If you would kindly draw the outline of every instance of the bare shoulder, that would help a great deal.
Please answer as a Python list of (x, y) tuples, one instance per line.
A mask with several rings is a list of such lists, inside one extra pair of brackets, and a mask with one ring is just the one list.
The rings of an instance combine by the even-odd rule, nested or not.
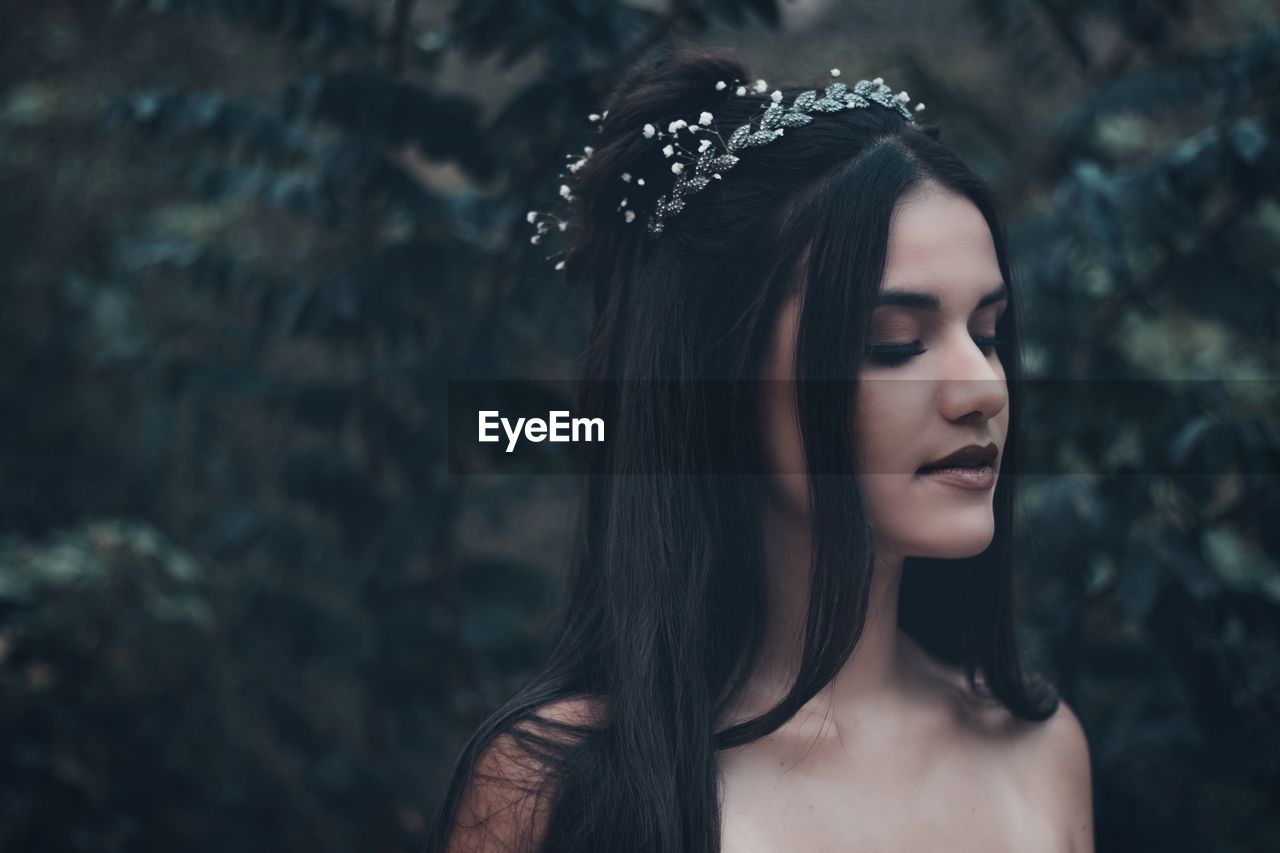
[(476, 760), (466, 787), (459, 802), (456, 819), (447, 849), (448, 853), (470, 853), (474, 851), (537, 851), (544, 838), (554, 793), (554, 780), (550, 778), (546, 749), (568, 744), (581, 735), (581, 729), (599, 726), (606, 719), (607, 708), (602, 700), (590, 697), (575, 697), (547, 704), (537, 709), (534, 715), (494, 738)]
[(1088, 741), (1081, 723), (1065, 700), (1060, 700), (1054, 714), (1042, 722), (1018, 721), (1010, 724), (1012, 757), (1012, 768), (1022, 789), (1041, 803), (1061, 830), (1066, 842), (1065, 848), (1073, 853), (1093, 853), (1092, 776)]

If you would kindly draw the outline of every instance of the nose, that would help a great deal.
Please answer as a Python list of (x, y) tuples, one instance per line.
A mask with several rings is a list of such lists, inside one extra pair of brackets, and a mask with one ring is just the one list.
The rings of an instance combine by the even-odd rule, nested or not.
[(995, 418), (1008, 404), (1008, 390), (1003, 369), (999, 363), (999, 350), (994, 354), (984, 353), (982, 349), (966, 330), (961, 330), (947, 346), (946, 371), (939, 391), (941, 412), (950, 420), (960, 420), (980, 412), (983, 421)]

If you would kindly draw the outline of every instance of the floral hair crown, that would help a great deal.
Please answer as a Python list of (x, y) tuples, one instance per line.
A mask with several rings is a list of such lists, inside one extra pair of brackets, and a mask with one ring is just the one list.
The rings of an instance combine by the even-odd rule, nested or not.
[[(714, 114), (704, 111), (692, 122), (679, 119), (669, 122), (665, 133), (649, 122), (638, 131), (647, 139), (671, 139), (661, 149), (665, 157), (674, 160), (669, 168), (676, 177), (670, 190), (658, 198), (647, 220), (647, 232), (653, 238), (661, 237), (669, 218), (682, 212), (688, 197), (704, 189), (737, 164), (744, 149), (768, 144), (782, 137), (787, 129), (800, 127), (812, 121), (814, 114), (869, 107), (874, 103), (897, 112), (910, 123), (915, 124), (907, 91), (895, 93), (878, 77), (871, 80), (860, 80), (851, 87), (841, 82), (832, 82), (821, 92), (815, 89), (802, 92), (788, 105), (784, 105), (782, 91), (774, 90), (760, 117), (748, 120), (725, 138), (716, 127)], [(525, 219), (538, 231), (530, 240), (536, 245), (554, 223), (560, 232), (566, 229), (568, 222), (552, 214), (530, 211)], [(567, 155), (569, 171), (575, 173), (585, 165), (594, 150), (588, 145), (582, 155)], [(636, 214), (624, 197), (618, 208), (627, 224), (635, 221)], [(619, 177), (624, 182), (644, 186), (646, 179), (623, 172)], [(767, 82), (760, 78), (753, 85), (754, 93), (763, 94), (769, 90)], [(560, 197), (571, 202), (574, 197), (569, 185), (561, 184)], [(735, 95), (748, 95), (748, 87), (735, 80)], [(588, 116), (590, 121), (599, 122), (607, 116), (607, 112)], [(719, 80), (714, 87), (719, 92), (726, 90), (730, 84)], [(840, 69), (834, 67), (829, 73), (834, 78), (840, 77)], [(917, 102), (914, 112), (922, 111), (926, 105)], [(556, 269), (564, 269), (562, 260), (557, 262)], [(687, 133), (687, 148), (681, 132)]]

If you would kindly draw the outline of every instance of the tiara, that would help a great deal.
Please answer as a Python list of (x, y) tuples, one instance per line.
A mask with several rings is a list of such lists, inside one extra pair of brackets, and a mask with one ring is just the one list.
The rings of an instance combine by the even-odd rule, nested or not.
[[(786, 130), (809, 124), (816, 114), (871, 107), (872, 103), (895, 111), (910, 123), (915, 124), (907, 91), (895, 93), (879, 76), (871, 80), (860, 80), (851, 87), (836, 80), (820, 91), (814, 88), (800, 93), (786, 106), (781, 90), (773, 90), (759, 117), (750, 119), (724, 138), (718, 130), (713, 113), (702, 111), (695, 121), (679, 119), (669, 122), (665, 132), (648, 122), (638, 131), (647, 139), (668, 140), (661, 149), (675, 178), (670, 191), (658, 197), (646, 223), (648, 235), (655, 239), (663, 235), (667, 220), (684, 210), (687, 198), (707, 188), (713, 180), (723, 180), (723, 175), (740, 161), (740, 153), (749, 148), (767, 145), (782, 137)], [(530, 240), (536, 245), (554, 224), (562, 232), (569, 224), (558, 216), (530, 210), (526, 218), (538, 231)], [(575, 173), (585, 165), (594, 150), (588, 145), (581, 155), (567, 155), (569, 172)], [(638, 216), (625, 197), (617, 207), (627, 224), (634, 222)], [(645, 187), (646, 179), (624, 171), (619, 178), (626, 183)], [(758, 78), (750, 89), (758, 95), (770, 91), (766, 81)], [(736, 79), (733, 84), (736, 97), (748, 96), (748, 86)], [(569, 203), (575, 199), (570, 185), (560, 185), (560, 196)], [(716, 92), (726, 91), (731, 84), (722, 80), (715, 83)], [(587, 116), (596, 123), (607, 117), (607, 112)], [(839, 78), (841, 71), (837, 67), (830, 70), (831, 78)], [(922, 112), (926, 105), (917, 102), (913, 112)], [(564, 269), (564, 260), (559, 260), (555, 269)]]

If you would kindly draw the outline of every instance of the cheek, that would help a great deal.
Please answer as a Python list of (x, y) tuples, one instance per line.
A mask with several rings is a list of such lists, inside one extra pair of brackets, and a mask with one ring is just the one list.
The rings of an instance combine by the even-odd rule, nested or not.
[(920, 444), (920, 436), (927, 435), (928, 420), (932, 404), (929, 382), (900, 379), (887, 379), (864, 375), (860, 380), (854, 427), (858, 469), (861, 473), (881, 475), (913, 475), (925, 449)]

